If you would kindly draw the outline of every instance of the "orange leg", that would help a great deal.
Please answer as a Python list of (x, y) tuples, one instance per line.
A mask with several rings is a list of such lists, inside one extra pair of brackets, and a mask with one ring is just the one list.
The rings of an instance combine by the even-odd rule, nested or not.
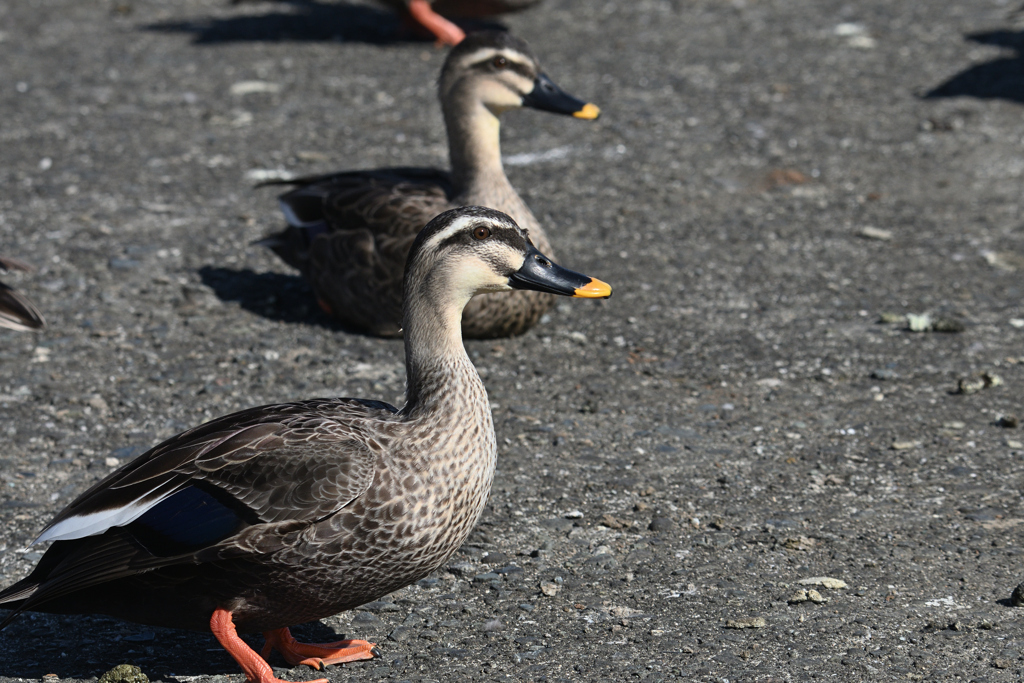
[(408, 10), (414, 20), (427, 29), (436, 37), (439, 43), (455, 46), (465, 38), (465, 32), (453, 23), (435, 12), (431, 7), (429, 0), (408, 0)]
[(264, 632), (266, 642), (261, 654), (263, 658), (268, 658), (273, 649), (277, 649), (290, 665), (307, 665), (319, 670), (325, 666), (353, 661), (372, 659), (380, 654), (375, 644), (362, 640), (344, 640), (332, 643), (312, 644), (299, 643), (291, 634), (288, 627)]
[[(231, 612), (217, 607), (212, 616), (210, 622), (211, 631), (220, 643), (241, 667), (250, 683), (290, 683), (275, 677), (272, 669), (269, 664), (247, 645), (237, 634)], [(308, 683), (328, 683), (327, 679), (319, 679)]]

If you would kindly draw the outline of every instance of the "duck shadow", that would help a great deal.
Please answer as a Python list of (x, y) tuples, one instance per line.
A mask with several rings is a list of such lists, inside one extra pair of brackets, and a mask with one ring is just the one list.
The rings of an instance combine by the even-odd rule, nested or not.
[[(41, 679), (48, 674), (56, 674), (61, 678), (85, 679), (98, 677), (115, 666), (126, 663), (138, 666), (152, 678), (166, 679), (181, 676), (235, 674), (240, 671), (238, 666), (211, 634), (147, 626), (101, 616), (71, 616), (28, 613), (22, 616), (4, 631), (0, 644), (0, 658), (4, 663), (2, 676)], [(300, 642), (332, 642), (347, 637), (319, 622), (311, 622), (290, 629)], [(265, 642), (260, 634), (247, 634), (242, 637), (258, 653)], [(276, 652), (269, 659), (271, 666), (290, 668)], [(316, 677), (316, 672), (309, 668), (310, 677)]]
[[(382, 8), (344, 2), (321, 2), (317, 0), (268, 0), (259, 4), (281, 8), (264, 14), (227, 17), (204, 17), (187, 20), (158, 22), (144, 26), (145, 31), (193, 34), (192, 44), (207, 45), (240, 42), (355, 42), (375, 44), (385, 44), (403, 42), (430, 42), (430, 39), (417, 37), (404, 27), (399, 15)], [(492, 29), (506, 30), (504, 26), (495, 22), (456, 20), (466, 30)]]
[(932, 99), (965, 96), (983, 99), (1003, 99), (1016, 102), (1024, 103), (1024, 31), (999, 30), (965, 35), (967, 39), (980, 44), (991, 45), (1013, 49), (1018, 53), (1014, 56), (1004, 57), (968, 68), (925, 94), (925, 99)]
[(224, 302), (236, 302), (244, 309), (267, 319), (286, 323), (314, 325), (351, 335), (366, 336), (365, 332), (348, 326), (325, 313), (316, 303), (314, 293), (306, 281), (299, 276), (270, 272), (258, 273), (250, 269), (236, 270), (220, 267), (204, 266), (198, 271), (203, 284), (210, 288), (218, 299)]
[(212, 289), (215, 296), (221, 301), (238, 303), (242, 308), (267, 319), (288, 323), (312, 324), (334, 329), (343, 329), (316, 305), (314, 295), (308, 284), (300, 276), (271, 272), (256, 272), (250, 269), (238, 270), (223, 267), (203, 266), (198, 272), (204, 285)]

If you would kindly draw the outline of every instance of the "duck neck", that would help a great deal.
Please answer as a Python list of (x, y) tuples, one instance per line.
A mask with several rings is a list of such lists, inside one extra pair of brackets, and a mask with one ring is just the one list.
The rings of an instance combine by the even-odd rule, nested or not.
[(477, 99), (466, 96), (456, 96), (449, 102), (444, 103), (443, 108), (449, 142), (450, 158), (453, 178), (458, 195), (475, 195), (510, 185), (502, 167), (500, 145), (500, 125), (498, 117)]
[[(407, 373), (407, 397), (403, 413), (411, 417), (427, 414), (447, 414), (456, 419), (466, 414), (466, 407), (461, 404), (468, 401), (474, 403), (481, 399), (486, 410), (486, 392), (479, 376), (464, 347), (461, 332), (462, 311), (470, 297), (453, 297), (450, 290), (435, 278), (429, 278), (418, 287), (406, 288), (405, 297), (404, 333)], [(458, 410), (454, 406), (455, 402), (460, 404)]]

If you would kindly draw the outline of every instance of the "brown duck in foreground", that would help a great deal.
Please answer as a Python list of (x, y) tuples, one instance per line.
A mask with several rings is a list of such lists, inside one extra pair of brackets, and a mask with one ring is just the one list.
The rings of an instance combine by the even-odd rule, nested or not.
[[(557, 266), (540, 253), (510, 217), (489, 209), (466, 207), (440, 214), (418, 235), (409, 255), (405, 286), (407, 402), (401, 410), (377, 400), (317, 399), (254, 408), (217, 419), (170, 439), (105, 477), (60, 512), (35, 540), (53, 542), (29, 576), (0, 593), (0, 604), (14, 610), (0, 625), (5, 627), (21, 611), (105, 614), (147, 624), (201, 630), (209, 628), (253, 683), (278, 682), (265, 658), (276, 648), (290, 664), (324, 665), (373, 657), (375, 645), (357, 640), (318, 645), (297, 644), (287, 627), (351, 609), (425, 577), (461, 547), (483, 510), (495, 470), (496, 442), (486, 391), (462, 344), (459, 317), (474, 293), (527, 289), (588, 298), (610, 296), (610, 286)], [(267, 642), (260, 657), (240, 639), (236, 632), (263, 631)]]
[[(40, 312), (27, 298), (0, 281), (0, 327), (23, 331), (39, 329), (45, 326), (45, 322)], [(15, 259), (0, 257), (0, 271), (16, 270), (25, 271), (33, 270), (31, 266)]]
[[(355, 329), (381, 336), (399, 336), (402, 328), (402, 276), (408, 251), (419, 230), (438, 213), (458, 206), (481, 205), (507, 213), (528, 232), (541, 252), (551, 252), (545, 231), (507, 179), (501, 163), (498, 116), (505, 111), (525, 106), (587, 119), (597, 118), (600, 110), (565, 93), (541, 72), (539, 63), (524, 41), (502, 32), (473, 33), (447, 56), (438, 85), (449, 141), (452, 172), (428, 168), (395, 168), (346, 172), (288, 181), (298, 187), (279, 198), (290, 228), (259, 241), (302, 272), (312, 286), (320, 304), (329, 313)], [(500, 295), (484, 294), (471, 300), (462, 318), (465, 337), (487, 338), (517, 335), (532, 327), (553, 304), (553, 296), (532, 290)]]

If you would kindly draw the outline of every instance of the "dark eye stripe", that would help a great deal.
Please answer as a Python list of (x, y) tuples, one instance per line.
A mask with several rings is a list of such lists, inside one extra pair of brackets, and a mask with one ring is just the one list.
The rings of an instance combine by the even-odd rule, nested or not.
[[(511, 71), (529, 79), (533, 79), (536, 75), (534, 70), (527, 65), (507, 59), (505, 67), (500, 71)], [(472, 68), (488, 72), (497, 71), (493, 65), (494, 56), (483, 61), (474, 64)]]
[[(525, 251), (524, 241), (521, 234), (518, 230), (493, 224), (485, 226), (492, 232), (487, 242), (499, 241)], [(471, 229), (461, 230), (441, 241), (435, 249), (439, 252), (457, 244), (479, 244), (481, 240), (476, 240), (473, 236), (473, 232), (478, 225)]]

